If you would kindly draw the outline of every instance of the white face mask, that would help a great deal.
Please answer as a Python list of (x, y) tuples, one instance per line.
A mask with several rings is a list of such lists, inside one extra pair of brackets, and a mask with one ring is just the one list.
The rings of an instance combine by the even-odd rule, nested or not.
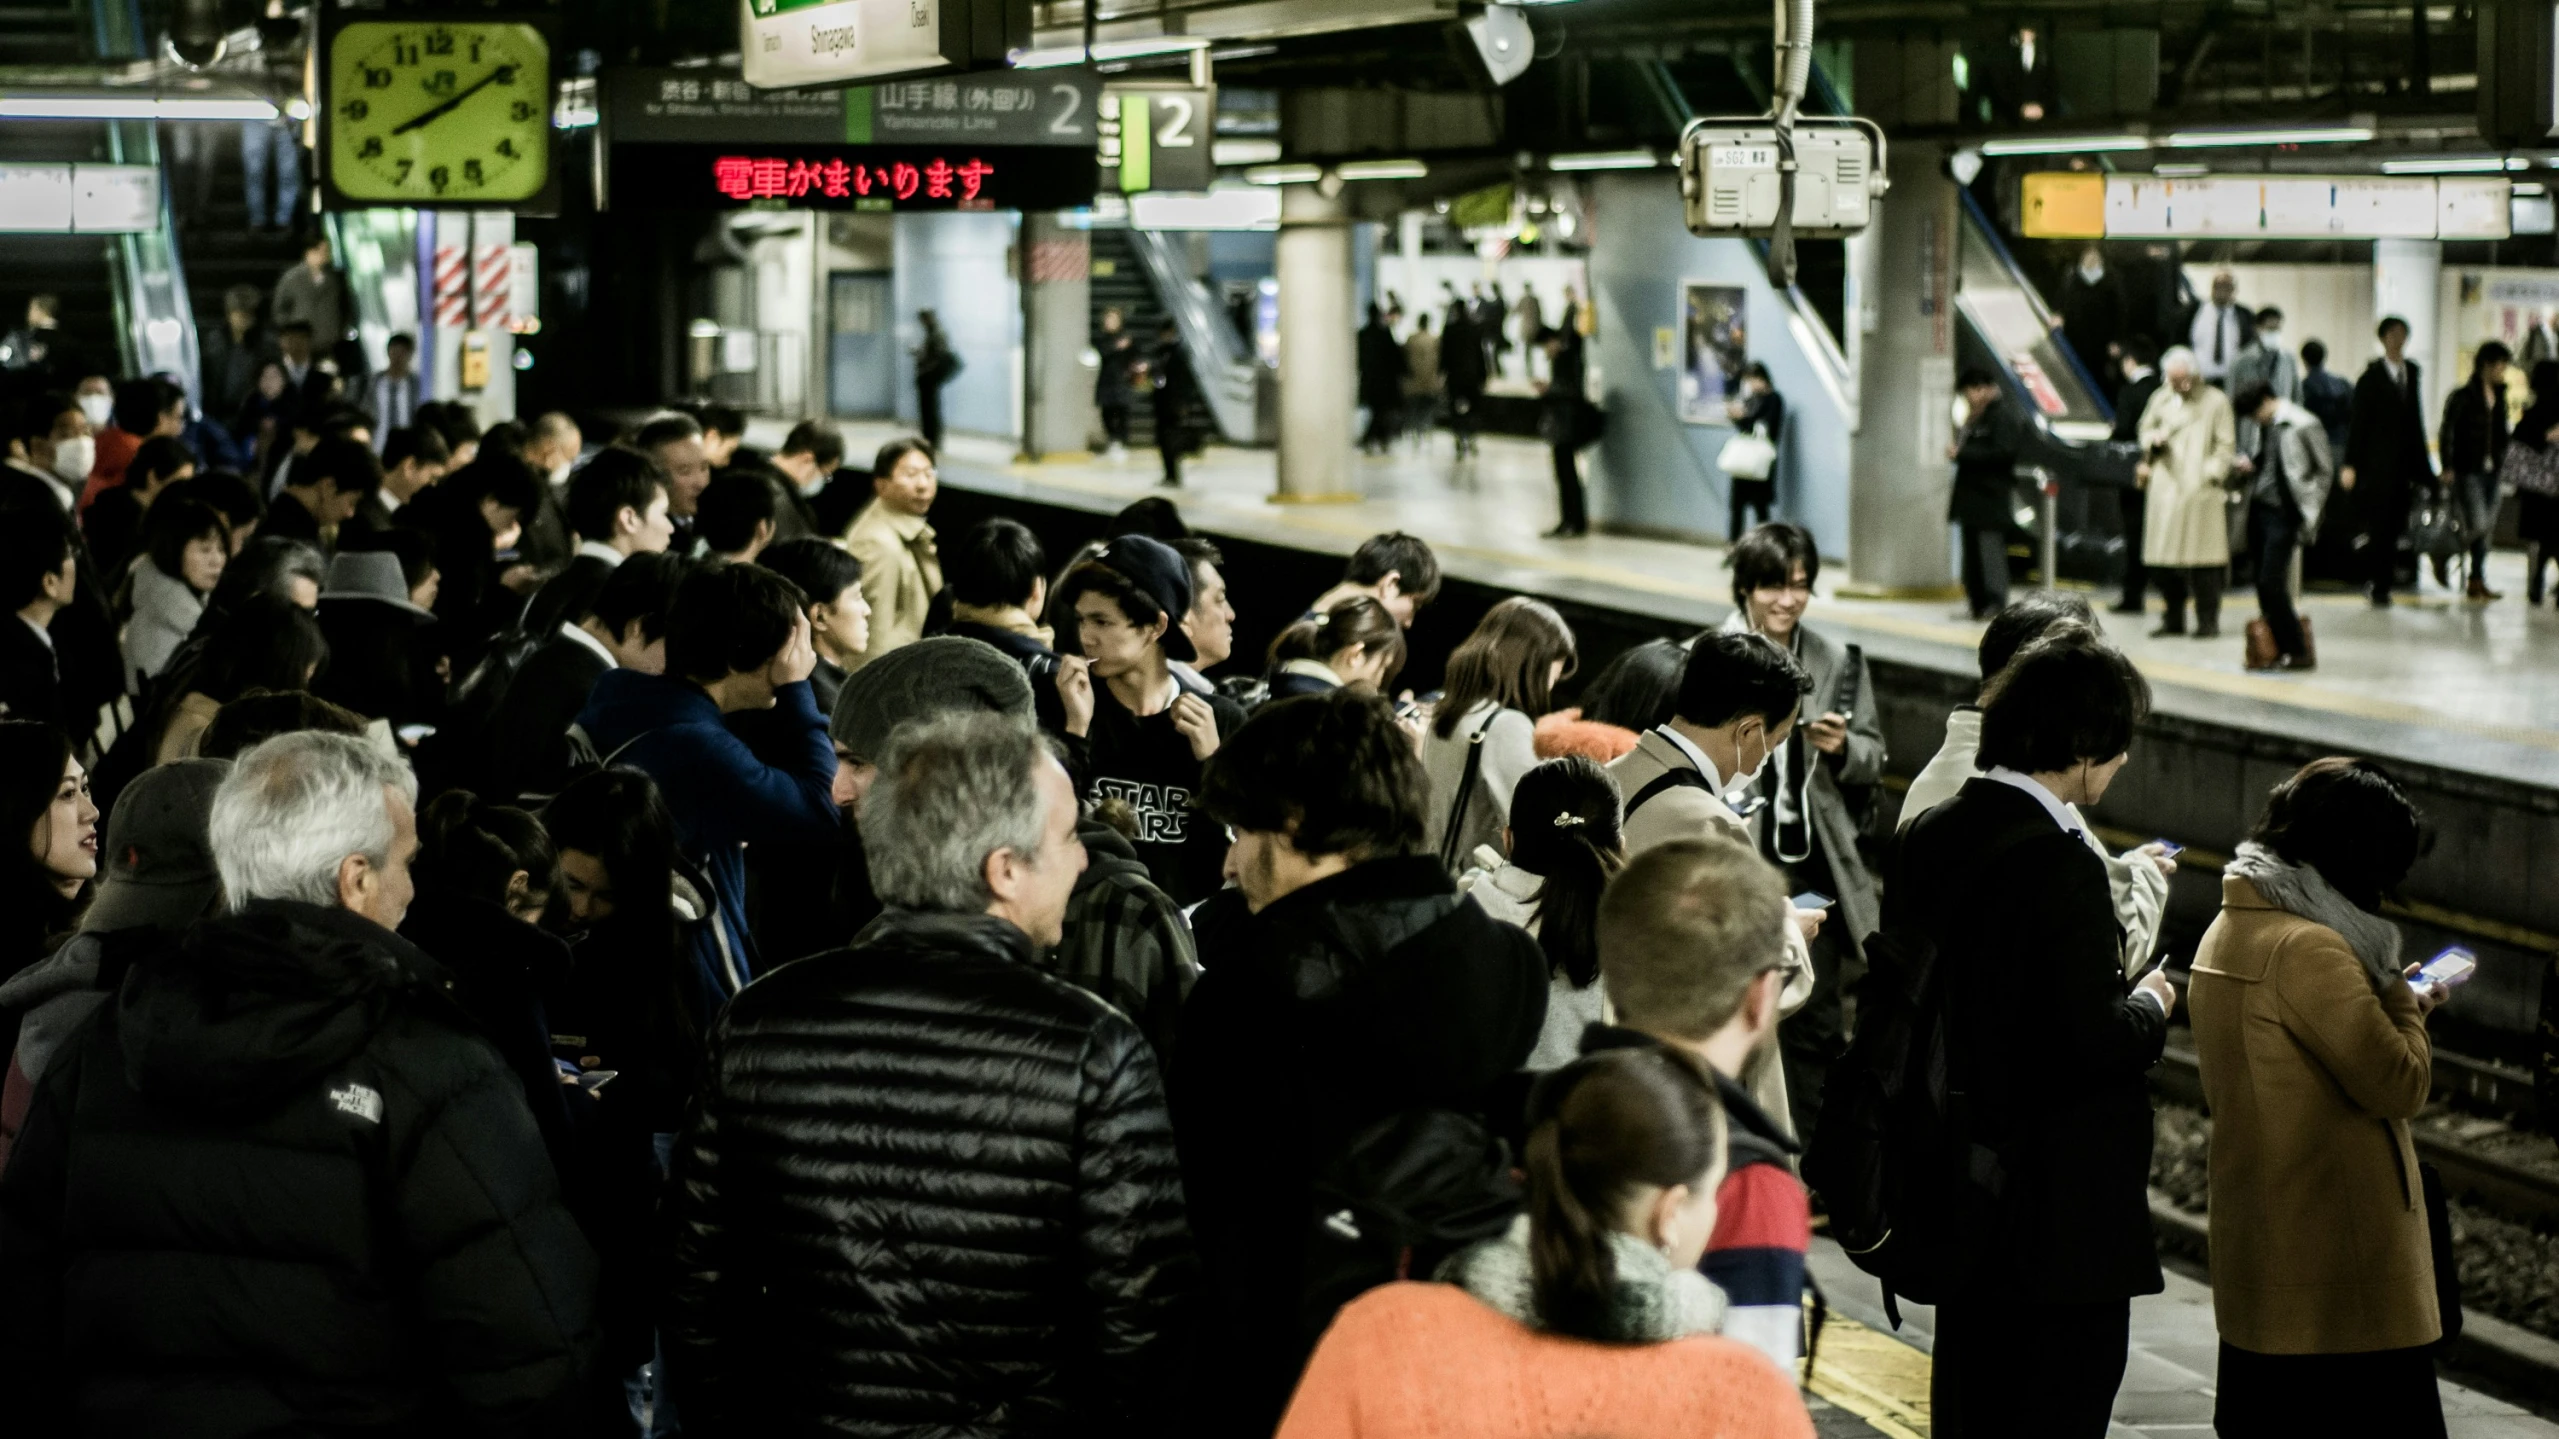
[(109, 423), (112, 415), (112, 396), (93, 392), (79, 395), (76, 402), (78, 408), (93, 426), (102, 427)]
[(572, 469), (572, 463), (565, 461), (549, 469), (546, 478), (548, 483), (555, 488), (567, 481)]
[(53, 472), (62, 479), (75, 483), (85, 481), (94, 467), (95, 457), (95, 440), (87, 436), (55, 440), (52, 464)]
[[(1727, 781), (1727, 788), (1738, 788), (1751, 784), (1766, 770), (1773, 753), (1764, 729), (1760, 736), (1762, 753), (1757, 763), (1745, 772), (1739, 773)], [(1740, 752), (1737, 741), (1735, 751), (1735, 758), (1738, 763)]]

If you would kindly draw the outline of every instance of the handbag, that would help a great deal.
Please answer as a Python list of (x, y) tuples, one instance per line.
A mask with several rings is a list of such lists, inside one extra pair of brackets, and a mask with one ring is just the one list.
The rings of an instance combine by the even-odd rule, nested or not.
[(1491, 725), (1501, 712), (1496, 708), (1470, 737), (1464, 765), (1444, 830), (1440, 851), (1441, 864), (1453, 876), (1461, 872), (1463, 859), (1469, 853), (1462, 836), (1475, 791), (1481, 780), (1482, 749)]
[(2462, 550), (2461, 525), (2447, 496), (2436, 486), (2424, 486), (2412, 501), (2407, 531), (2410, 548), (2419, 557), (2449, 559)]
[(2502, 465), (2501, 477), (2519, 491), (2550, 497), (2559, 497), (2559, 446), (2534, 446), (2518, 440), (2508, 445)]
[(1720, 448), (1716, 461), (1717, 468), (1730, 478), (1757, 481), (1766, 481), (1773, 471), (1777, 456), (1776, 445), (1755, 428), (1735, 433)]
[[(2250, 672), (2269, 671), (2277, 669), (2280, 656), (2270, 627), (2263, 618), (2251, 618), (2244, 630), (2243, 667)], [(2311, 615), (2296, 614), (2303, 640), (2302, 662), (2306, 666), (2316, 666), (2316, 646)]]
[(2418, 1165), (2441, 1328), (2441, 1342), (2448, 1343), (2460, 1336), (2463, 1326), (2459, 1272), (2453, 1246), (2446, 1193), (2439, 1168), (2429, 1162)]

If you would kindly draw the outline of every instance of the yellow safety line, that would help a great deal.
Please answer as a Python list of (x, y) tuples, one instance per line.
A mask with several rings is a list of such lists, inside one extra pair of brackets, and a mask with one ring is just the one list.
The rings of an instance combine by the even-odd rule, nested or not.
[(1930, 1358), (1922, 1352), (1833, 1312), (1825, 1323), (1808, 1387), (1818, 1396), (1852, 1413), (1892, 1439), (1929, 1439), (1931, 1424), (1929, 1408)]

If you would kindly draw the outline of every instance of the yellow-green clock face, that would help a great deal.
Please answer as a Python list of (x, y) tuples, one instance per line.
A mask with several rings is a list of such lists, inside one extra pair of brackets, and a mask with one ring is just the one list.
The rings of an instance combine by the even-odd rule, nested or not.
[(551, 85), (549, 45), (538, 28), (517, 23), (363, 21), (347, 24), (338, 32), (329, 52), (330, 174), (339, 192), (348, 199), (396, 204), (520, 202), (541, 194), (549, 178)]

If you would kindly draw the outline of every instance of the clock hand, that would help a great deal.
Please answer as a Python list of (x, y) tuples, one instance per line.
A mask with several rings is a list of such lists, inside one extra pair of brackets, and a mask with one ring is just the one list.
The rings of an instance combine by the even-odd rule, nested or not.
[(393, 128), (389, 133), (395, 136), (415, 130), (452, 111), (466, 100), (490, 84), (512, 79), (518, 67), (514, 63), (501, 66), (449, 99)]

